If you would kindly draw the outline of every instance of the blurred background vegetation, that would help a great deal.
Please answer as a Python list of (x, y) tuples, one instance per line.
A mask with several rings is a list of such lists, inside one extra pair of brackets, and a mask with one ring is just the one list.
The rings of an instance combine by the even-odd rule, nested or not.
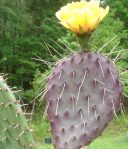
[[(36, 81), (39, 79), (42, 74), (44, 75), (50, 68), (50, 66), (45, 65), (41, 62), (33, 60), (37, 55), (44, 60), (51, 62), (57, 60), (60, 56), (64, 57), (67, 53), (65, 44), (72, 49), (77, 51), (79, 49), (75, 41), (75, 38), (73, 34), (69, 32), (60, 25), (55, 17), (55, 12), (68, 2), (71, 2), (71, 0), (34, 0), (0, 0), (0, 72), (3, 73), (9, 74), (9, 81), (10, 86), (16, 86), (17, 88), (22, 90), (21, 94), (24, 102), (28, 103), (36, 96), (35, 92), (39, 87)], [(116, 35), (118, 35), (118, 37), (106, 46), (101, 52), (110, 52), (115, 45), (120, 42), (117, 47), (117, 50), (126, 49), (128, 48), (128, 10), (127, 12), (128, 0), (110, 0), (106, 2), (110, 7), (110, 11), (109, 15), (105, 18), (98, 28), (96, 32), (94, 33), (92, 49), (99, 49), (107, 42)], [(128, 69), (128, 55), (126, 58), (120, 61), (118, 65), (127, 69)], [(55, 42), (59, 43), (63, 42), (62, 48), (59, 47)], [(55, 48), (60, 54), (60, 55), (54, 50)], [(53, 56), (49, 56), (52, 53)], [(48, 49), (47, 46), (49, 46), (49, 50)]]
[[(64, 57), (70, 53), (67, 47), (75, 51), (79, 51), (79, 46), (76, 42), (74, 34), (68, 31), (59, 24), (55, 16), (55, 12), (68, 2), (71, 2), (71, 0), (0, 0), (0, 73), (8, 74), (8, 84), (11, 86), (16, 86), (18, 90), (21, 89), (20, 95), (24, 103), (29, 103), (37, 96), (41, 89), (45, 87), (45, 83), (43, 80), (51, 70), (51, 66), (49, 62), (54, 62), (59, 59)], [(128, 111), (128, 72), (127, 74), (128, 66), (128, 4), (128, 0), (106, 0), (103, 4), (107, 3), (110, 7), (110, 11), (106, 18), (102, 22), (94, 33), (93, 37), (93, 41), (92, 48), (94, 51), (99, 49), (114, 37), (117, 36), (114, 40), (104, 47), (101, 51), (101, 53), (107, 54), (111, 52), (114, 47), (116, 52), (112, 54), (110, 58), (116, 61), (116, 66), (124, 72), (122, 76), (125, 88), (124, 97), (124, 103), (126, 111)], [(38, 136), (37, 141), (43, 133), (43, 136), (49, 135), (48, 129), (50, 128), (46, 120), (44, 124), (40, 126), (40, 121), (38, 120), (39, 116), (37, 116), (32, 126), (35, 129), (40, 129), (40, 131), (34, 133), (34, 136)], [(38, 55), (42, 60), (48, 61), (49, 66), (45, 64), (40, 61), (37, 61), (32, 58), (37, 58)], [(37, 113), (44, 112), (44, 107), (41, 111), (38, 105)], [(41, 104), (45, 106), (44, 100)], [(111, 128), (109, 132), (114, 128), (110, 126)], [(125, 133), (126, 127), (125, 130), (120, 129)], [(39, 103), (37, 99), (36, 105)], [(28, 107), (31, 109), (32, 105)], [(113, 129), (116, 131), (117, 128)]]

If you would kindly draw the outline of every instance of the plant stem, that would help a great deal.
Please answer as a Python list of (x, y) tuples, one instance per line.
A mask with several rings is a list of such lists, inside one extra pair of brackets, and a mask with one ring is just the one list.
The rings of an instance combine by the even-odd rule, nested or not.
[(84, 34), (82, 35), (77, 35), (78, 41), (80, 45), (82, 50), (85, 51), (90, 51), (91, 47), (91, 34)]

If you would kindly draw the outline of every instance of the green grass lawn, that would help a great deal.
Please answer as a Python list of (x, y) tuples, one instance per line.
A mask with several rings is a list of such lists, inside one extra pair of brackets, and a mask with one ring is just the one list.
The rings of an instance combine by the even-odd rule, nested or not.
[[(119, 116), (119, 120), (118, 122), (115, 118), (104, 131), (102, 135), (102, 136), (99, 137), (90, 144), (89, 149), (128, 149), (128, 116), (125, 116), (125, 120), (122, 116)], [(32, 124), (32, 128), (34, 129), (33, 135), (35, 140), (36, 140), (37, 146), (38, 149), (54, 149), (53, 145), (46, 145), (44, 142), (44, 138), (47, 137), (51, 137), (50, 128), (50, 126), (47, 120), (43, 120), (43, 121), (38, 120), (39, 117), (37, 116), (34, 120)]]
[(118, 136), (114, 136), (106, 137), (104, 136), (97, 139), (89, 146), (89, 149), (128, 149), (128, 136), (125, 135), (127, 134), (123, 134), (122, 136), (122, 134)]

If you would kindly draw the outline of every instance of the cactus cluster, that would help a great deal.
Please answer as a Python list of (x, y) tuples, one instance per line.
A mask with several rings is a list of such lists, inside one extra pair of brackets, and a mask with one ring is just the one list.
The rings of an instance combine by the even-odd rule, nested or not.
[[(53, 71), (53, 74), (48, 77), (47, 89), (45, 90), (46, 96), (47, 107), (48, 117), (51, 123), (52, 131), (56, 149), (79, 149), (82, 147), (91, 143), (91, 141), (101, 134), (104, 129), (108, 124), (108, 122), (112, 119), (114, 115), (117, 117), (116, 113), (116, 109), (120, 106), (120, 102), (122, 93), (122, 87), (121, 83), (119, 79), (119, 75), (115, 68), (113, 63), (106, 57), (98, 53), (86, 52), (82, 52), (73, 55), (57, 63)], [(2, 76), (0, 76), (0, 117), (1, 121), (0, 126), (0, 149), (35, 149), (35, 147), (32, 136), (25, 117), (23, 112), (20, 106), (13, 93), (6, 83)]]
[[(62, 60), (57, 63), (53, 70), (53, 73), (48, 77), (47, 88), (36, 97), (35, 99), (41, 95), (41, 99), (45, 96), (47, 106), (45, 112), (47, 111), (49, 120), (51, 124), (52, 131), (55, 147), (55, 149), (80, 149), (81, 147), (89, 145), (95, 138), (99, 136), (114, 116), (118, 118), (116, 114), (116, 111), (120, 105), (120, 102), (122, 94), (122, 85), (117, 72), (114, 65), (107, 57), (95, 52), (88, 52), (87, 49), (90, 49), (90, 45), (91, 34), (97, 27), (100, 22), (107, 14), (109, 10), (109, 6), (103, 7), (105, 8), (100, 7), (100, 1), (95, 1), (93, 0), (89, 1), (85, 1), (81, 0), (80, 2), (73, 2), (68, 4), (60, 9), (56, 14), (57, 18), (60, 20), (60, 24), (74, 32), (77, 35), (81, 48), (82, 49), (86, 50), (79, 53), (75, 53), (69, 57)], [(25, 117), (19, 104), (11, 90), (7, 85), (4, 79), (0, 76), (0, 145), (0, 149), (35, 149), (35, 147), (32, 136)], [(44, 61), (39, 58), (39, 59), (49, 66), (50, 63)], [(57, 51), (53, 48), (55, 52), (60, 55)], [(63, 48), (59, 46), (61, 49)]]
[(35, 149), (33, 140), (29, 127), (28, 127), (26, 119), (18, 102), (13, 94), (11, 90), (7, 85), (5, 81), (1, 75), (0, 78), (0, 149)]
[(104, 129), (108, 124), (108, 122), (112, 119), (114, 115), (117, 116), (115, 111), (119, 107), (121, 98), (122, 86), (119, 79), (119, 75), (115, 68), (113, 63), (106, 57), (101, 55), (101, 54), (89, 52), (81, 52), (70, 57), (58, 63), (55, 67), (52, 75), (48, 79), (46, 98), (47, 105), (48, 117), (50, 121), (56, 149), (79, 149), (82, 147), (91, 143), (91, 141), (101, 134)]

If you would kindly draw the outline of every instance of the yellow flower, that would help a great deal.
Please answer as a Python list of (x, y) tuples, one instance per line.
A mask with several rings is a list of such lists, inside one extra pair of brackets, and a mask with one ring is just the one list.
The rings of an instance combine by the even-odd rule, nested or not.
[(69, 3), (65, 6), (61, 8), (57, 13), (56, 11), (56, 17), (60, 20), (60, 24), (61, 24), (68, 29), (69, 29), (74, 32), (78, 34), (90, 33), (91, 31), (95, 30), (100, 22), (107, 14), (109, 10), (109, 6), (108, 6), (105, 8), (103, 8), (99, 6), (100, 2), (100, 0), (92, 0), (88, 2), (84, 0), (79, 1), (81, 2), (75, 2)]

